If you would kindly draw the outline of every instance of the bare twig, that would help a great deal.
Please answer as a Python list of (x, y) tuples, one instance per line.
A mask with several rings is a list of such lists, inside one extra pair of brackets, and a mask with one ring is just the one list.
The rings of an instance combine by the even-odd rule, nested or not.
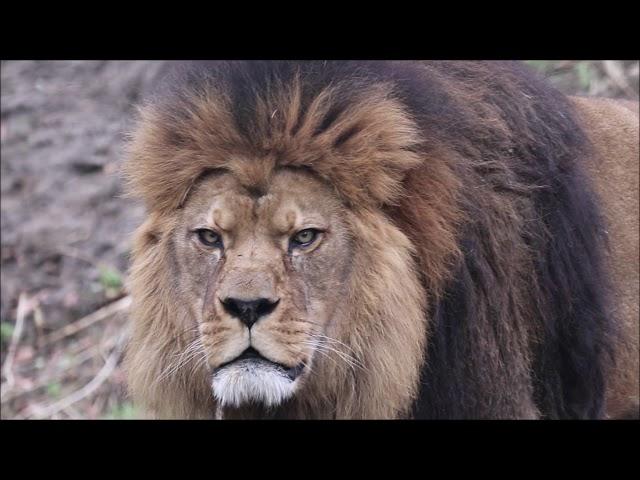
[(43, 334), (45, 324), (44, 317), (42, 310), (39, 305), (34, 306), (33, 319), (36, 329), (36, 346), (40, 347), (44, 333)]
[(41, 418), (45, 418), (52, 417), (58, 413), (68, 408), (72, 405), (94, 393), (109, 377), (115, 369), (120, 358), (121, 352), (121, 348), (126, 338), (126, 334), (121, 334), (116, 345), (104, 365), (94, 378), (83, 387), (58, 401), (42, 409), (34, 408), (37, 413), (30, 417)]
[(66, 326), (60, 330), (53, 332), (43, 339), (43, 345), (54, 343), (64, 338), (74, 334), (96, 323), (126, 310), (131, 306), (131, 296), (126, 296), (103, 307), (80, 319)]
[(16, 314), (16, 322), (7, 354), (2, 371), (6, 381), (2, 389), (1, 397), (5, 397), (15, 384), (15, 378), (13, 372), (13, 365), (17, 349), (22, 333), (24, 324), (24, 320), (26, 316), (32, 308), (25, 293), (21, 293), (19, 297)]
[[(30, 387), (19, 391), (13, 391), (6, 394), (2, 399), (3, 402), (10, 402), (16, 399), (43, 389), (52, 382), (64, 382), (65, 374), (75, 370), (82, 364), (88, 360), (97, 356), (101, 353), (94, 346), (86, 347), (75, 353), (68, 353), (73, 358), (73, 362), (66, 366), (63, 372), (53, 372), (58, 374), (56, 375), (47, 374), (43, 376)], [(104, 346), (110, 350), (117, 344), (118, 339), (109, 338)], [(87, 351), (92, 347), (94, 351)]]

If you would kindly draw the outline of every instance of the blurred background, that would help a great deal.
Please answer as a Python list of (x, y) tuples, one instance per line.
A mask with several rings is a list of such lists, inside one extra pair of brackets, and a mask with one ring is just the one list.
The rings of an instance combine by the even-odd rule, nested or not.
[[(119, 174), (123, 143), (132, 118), (133, 108), (165, 71), (168, 63), (148, 61), (1, 61), (1, 186), (1, 294), (0, 299), (1, 419), (132, 419), (140, 416), (126, 396), (125, 379), (121, 368), (122, 350), (126, 340), (127, 310), (130, 303), (125, 286), (131, 235), (143, 216), (142, 206), (123, 196)], [(639, 61), (528, 61), (531, 65), (565, 93), (639, 100)]]

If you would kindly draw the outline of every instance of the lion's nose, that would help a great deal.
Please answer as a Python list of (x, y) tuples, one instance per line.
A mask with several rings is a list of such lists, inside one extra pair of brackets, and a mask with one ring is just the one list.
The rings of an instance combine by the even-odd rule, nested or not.
[(269, 314), (274, 310), (279, 302), (279, 299), (274, 301), (266, 298), (262, 298), (250, 300), (244, 300), (228, 297), (221, 301), (221, 302), (225, 310), (231, 315), (239, 319), (249, 328), (260, 319), (260, 318)]

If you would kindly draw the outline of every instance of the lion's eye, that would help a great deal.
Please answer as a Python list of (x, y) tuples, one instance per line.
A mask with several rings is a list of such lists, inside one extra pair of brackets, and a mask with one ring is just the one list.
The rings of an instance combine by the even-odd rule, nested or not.
[(222, 240), (220, 236), (215, 232), (211, 230), (207, 229), (198, 229), (196, 232), (201, 243), (209, 247), (222, 247)]
[(292, 237), (291, 242), (293, 246), (307, 246), (315, 241), (319, 233), (319, 231), (315, 229), (310, 228), (306, 229), (300, 231)]

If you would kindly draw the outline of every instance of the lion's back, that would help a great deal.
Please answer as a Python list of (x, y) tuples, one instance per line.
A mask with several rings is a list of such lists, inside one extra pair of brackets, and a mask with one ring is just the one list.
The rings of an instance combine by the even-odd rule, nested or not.
[(587, 98), (573, 98), (574, 103), (595, 150), (595, 157), (588, 164), (588, 172), (593, 181), (594, 187), (601, 200), (606, 219), (610, 253), (609, 261), (614, 285), (614, 301), (616, 317), (621, 324), (624, 342), (618, 347), (618, 360), (615, 375), (611, 378), (607, 398), (607, 413), (611, 418), (629, 414), (629, 410), (635, 408), (637, 417), (640, 372), (638, 347), (639, 339), (640, 258), (639, 209), (639, 133), (638, 102)]

